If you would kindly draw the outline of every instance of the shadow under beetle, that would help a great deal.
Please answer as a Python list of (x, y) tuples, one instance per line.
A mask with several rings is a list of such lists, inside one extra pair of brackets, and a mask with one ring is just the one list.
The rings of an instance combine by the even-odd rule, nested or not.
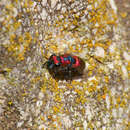
[(57, 56), (58, 55), (52, 54), (48, 60), (44, 63), (42, 67), (45, 68), (47, 68), (52, 77), (57, 80), (70, 80), (79, 78), (83, 75), (83, 71), (85, 67), (85, 63), (80, 57), (69, 54), (65, 54)]

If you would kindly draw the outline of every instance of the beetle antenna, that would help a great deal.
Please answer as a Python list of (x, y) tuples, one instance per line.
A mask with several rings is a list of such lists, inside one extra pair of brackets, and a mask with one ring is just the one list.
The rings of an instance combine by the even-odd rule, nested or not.
[(42, 68), (45, 68), (47, 66), (47, 62), (45, 62), (42, 66)]
[(47, 56), (44, 56), (44, 58), (48, 60)]

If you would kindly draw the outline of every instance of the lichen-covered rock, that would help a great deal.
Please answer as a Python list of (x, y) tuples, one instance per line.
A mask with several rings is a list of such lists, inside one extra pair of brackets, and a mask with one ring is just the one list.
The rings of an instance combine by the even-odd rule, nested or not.
[[(60, 129), (64, 130), (69, 129), (119, 129), (123, 130), (128, 129), (129, 111), (129, 106), (128, 102), (130, 61), (129, 48), (128, 26), (129, 21), (127, 5), (128, 0), (127, 0), (121, 4), (120, 1), (114, 0), (34, 0), (1, 0), (0, 3), (0, 81), (0, 129), (6, 130), (13, 129), (23, 130), (26, 129), (38, 130), (47, 129)], [(58, 54), (62, 54), (67, 53), (81, 57), (84, 61), (86, 66), (82, 77), (77, 80), (75, 79), (70, 82), (66, 81), (57, 81), (49, 74), (47, 70), (42, 69), (42, 65), (53, 53)], [(124, 6), (127, 12), (122, 12)]]

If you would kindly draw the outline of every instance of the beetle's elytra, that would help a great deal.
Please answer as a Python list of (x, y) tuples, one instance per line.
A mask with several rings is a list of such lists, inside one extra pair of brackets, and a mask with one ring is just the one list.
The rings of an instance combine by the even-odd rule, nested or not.
[(65, 54), (57, 56), (58, 55), (52, 54), (54, 55), (51, 55), (49, 59), (43, 64), (43, 67), (46, 67), (51, 75), (52, 75), (52, 77), (58, 80), (71, 80), (75, 78), (77, 78), (83, 75), (83, 71), (85, 67), (85, 63), (84, 62), (80, 57), (69, 54)]

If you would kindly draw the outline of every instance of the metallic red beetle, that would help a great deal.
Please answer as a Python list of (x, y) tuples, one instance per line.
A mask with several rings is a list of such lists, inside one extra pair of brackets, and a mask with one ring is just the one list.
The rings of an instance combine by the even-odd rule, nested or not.
[(83, 75), (83, 71), (85, 67), (85, 63), (84, 62), (80, 57), (71, 55), (72, 54), (65, 54), (57, 56), (58, 55), (52, 54), (54, 55), (51, 55), (49, 59), (43, 64), (43, 67), (47, 66), (46, 67), (51, 75), (52, 75), (52, 77), (58, 80), (72, 80), (73, 78), (77, 78)]

